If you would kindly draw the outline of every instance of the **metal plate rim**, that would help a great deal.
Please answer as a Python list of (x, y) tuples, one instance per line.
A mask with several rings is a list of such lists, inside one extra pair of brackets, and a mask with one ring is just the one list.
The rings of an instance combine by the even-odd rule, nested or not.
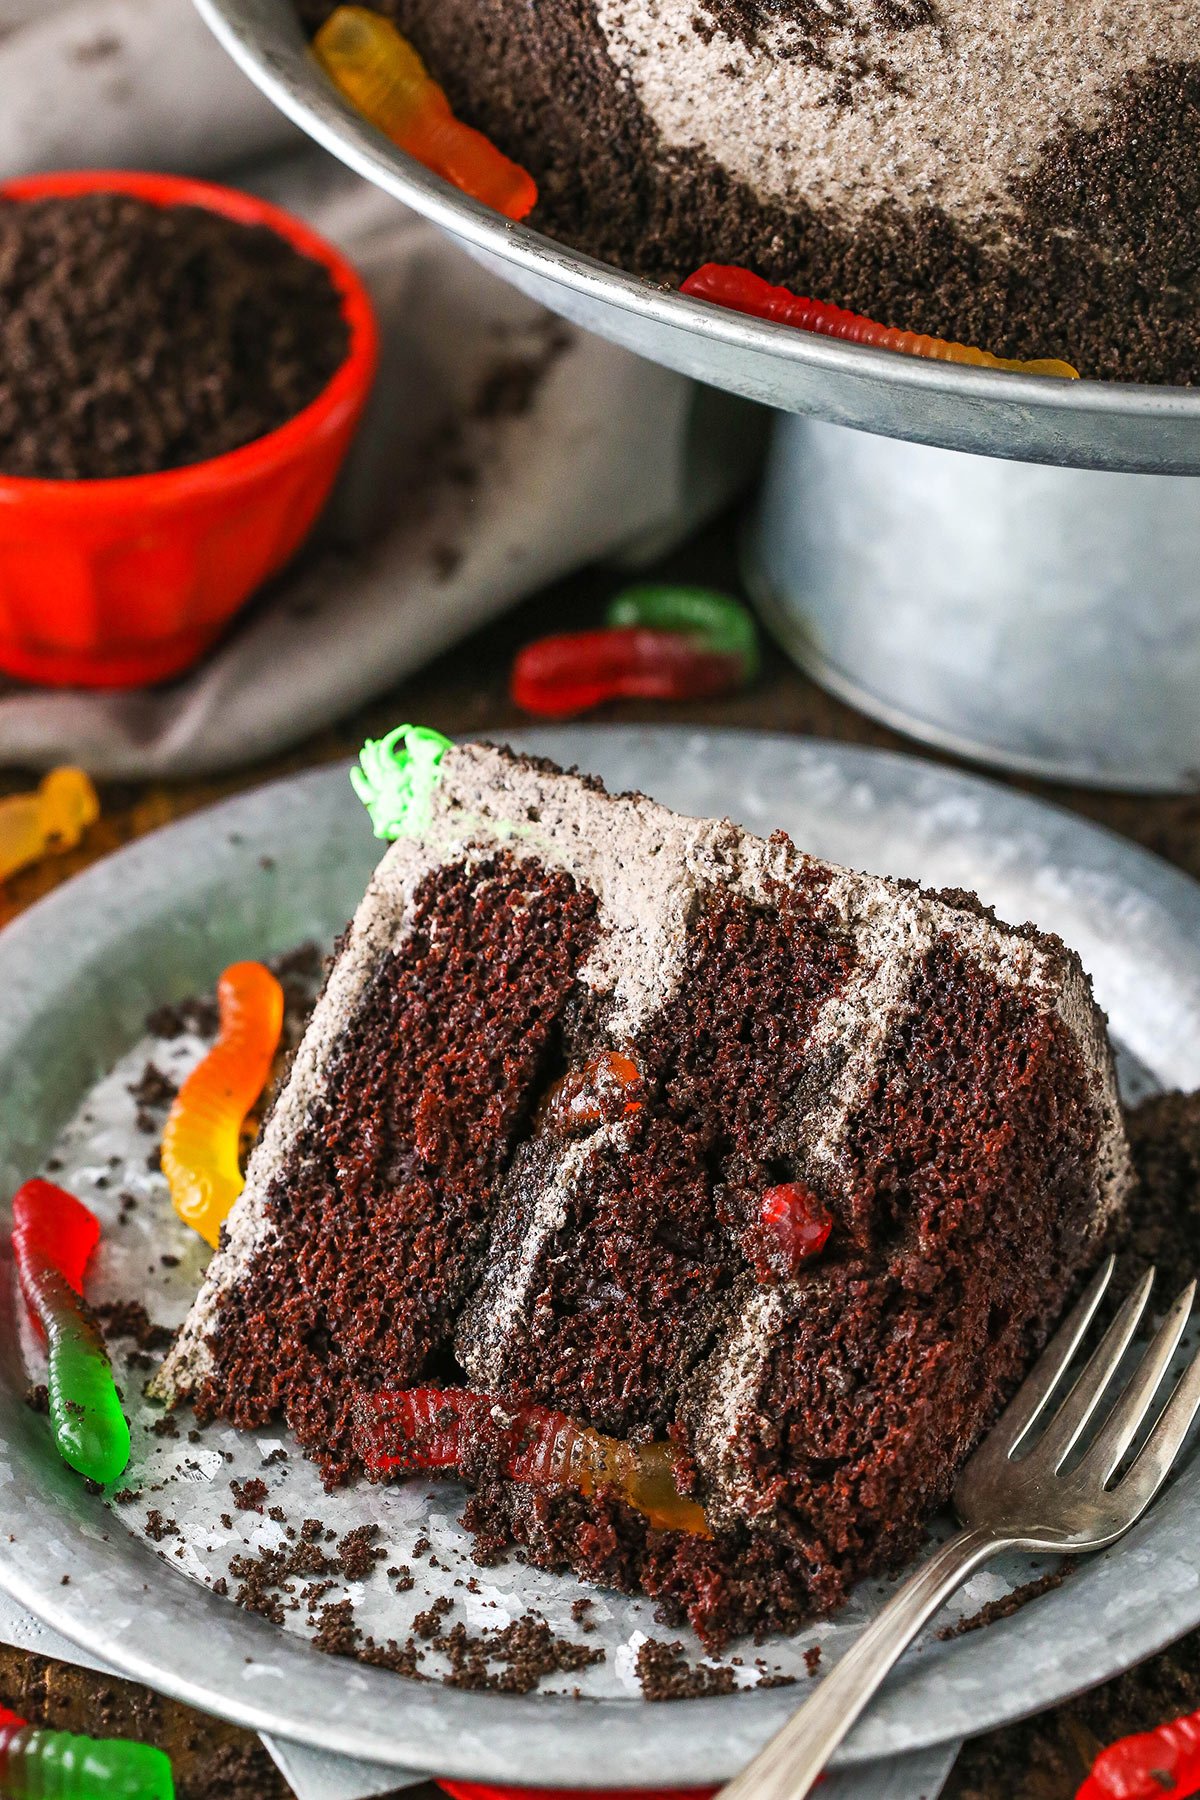
[[(624, 1701), (568, 1702), (421, 1690), (384, 1673), (321, 1659), (315, 1680), (332, 1700), (342, 1682), (362, 1683), (384, 1722), (368, 1729), (250, 1693), (206, 1666), (200, 1622), (215, 1608), (227, 1628), (231, 1609), (122, 1533), (118, 1546), (101, 1534), (110, 1516), (64, 1479), (49, 1495), (44, 1481), (26, 1491), (15, 1512), (11, 1470), (7, 1486), (0, 1441), (0, 1514), (6, 1530), (43, 1529), (49, 1505), (72, 1517), (80, 1554), (117, 1573), (154, 1571), (174, 1603), (184, 1655), (166, 1664), (161, 1646), (118, 1644), (105, 1636), (113, 1617), (81, 1616), (74, 1588), (58, 1586), (60, 1565), (32, 1570), (9, 1553), (0, 1563), (0, 1585), (55, 1629), (147, 1684), (250, 1727), (389, 1766), (428, 1768), (479, 1780), (502, 1776), (493, 1742), (519, 1731), (526, 1780), (611, 1782), (620, 1756), (620, 1780), (632, 1783), (721, 1779), (789, 1713), (796, 1697), (785, 1690), (730, 1698), (643, 1710)], [(39, 1013), (104, 955), (103, 934), (90, 939), (89, 924), (103, 900), (144, 882), (163, 898), (192, 869), (204, 892), (221, 890), (262, 855), (306, 832), (317, 806), (356, 811), (340, 766), (291, 777), (223, 803), (129, 846), (57, 890), (0, 934), (0, 976), (13, 999), (0, 1020), (0, 1066), (9, 1074)], [(630, 745), (651, 771), (657, 758), (682, 751), (723, 758), (782, 748), (800, 770), (830, 764), (863, 784), (881, 780), (925, 797), (943, 795), (950, 809), (969, 801), (1017, 829), (1063, 845), (1084, 872), (1110, 873), (1132, 892), (1150, 896), (1182, 946), (1200, 946), (1200, 886), (1156, 857), (1073, 815), (985, 781), (898, 753), (750, 731), (706, 732), (689, 727), (576, 728), (568, 732), (516, 733), (522, 743), (588, 765), (616, 745)], [(909, 1660), (846, 1751), (849, 1764), (939, 1743), (1007, 1721), (1105, 1678), (1200, 1623), (1200, 1574), (1128, 1592), (1117, 1556), (1096, 1564), (1121, 1606), (1120, 1646), (1077, 1640), (1056, 1662), (1055, 1691), (1004, 1695), (993, 1679), (989, 1715), (963, 1718), (952, 1703), (929, 1708), (946, 1655), (978, 1668), (985, 1681), (1039, 1644), (1052, 1620), (1058, 1595), (948, 1650)], [(315, 1652), (263, 1621), (238, 1613), (232, 1625), (247, 1656), (262, 1646), (312, 1688)], [(1151, 1520), (1196, 1503), (1194, 1481), (1185, 1478), (1164, 1498)], [(0, 1331), (0, 1399), (5, 1369), (15, 1374), (11, 1333)], [(1183, 976), (1200, 993), (1200, 948), (1194, 948)], [(0, 1313), (12, 1313), (12, 1283), (0, 1278)], [(14, 1410), (8, 1452), (24, 1422)], [(563, 1739), (569, 1739), (570, 1773), (564, 1772)], [(117, 1588), (113, 1609), (132, 1605)]]

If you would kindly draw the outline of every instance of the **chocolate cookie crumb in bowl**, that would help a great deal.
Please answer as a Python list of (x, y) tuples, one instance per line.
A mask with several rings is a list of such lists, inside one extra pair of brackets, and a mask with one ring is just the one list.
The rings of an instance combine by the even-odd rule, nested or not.
[(54, 685), (124, 686), (163, 679), (187, 666), (210, 644), (250, 594), (293, 555), (319, 514), (353, 435), (374, 374), (378, 333), (367, 292), (346, 259), (300, 222), (249, 195), (181, 177), (104, 172), (31, 176), (0, 189), (0, 291), (8, 314), (0, 331), (0, 368), (15, 372), (0, 383), (0, 669)]
[(329, 270), (264, 225), (247, 224), (196, 205), (156, 205), (129, 193), (88, 192), (33, 200), (0, 199), (0, 475), (43, 480), (97, 480), (150, 474), (224, 454), (272, 431), (311, 404), (346, 358), (351, 333)]

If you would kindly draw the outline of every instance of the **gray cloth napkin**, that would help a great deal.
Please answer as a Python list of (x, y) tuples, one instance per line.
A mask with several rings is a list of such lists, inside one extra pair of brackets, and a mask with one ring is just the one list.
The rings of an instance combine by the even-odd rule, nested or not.
[(384, 348), (378, 387), (343, 479), (315, 537), (290, 571), (254, 601), (204, 663), (167, 687), (96, 694), (0, 684), (0, 762), (38, 767), (72, 759), (99, 776), (160, 777), (214, 772), (273, 753), (369, 699), (527, 592), (592, 560), (660, 552), (730, 498), (754, 471), (761, 428), (758, 412), (565, 325), (467, 258), (448, 238), (316, 149), (303, 146), (204, 32), (186, 0), (76, 0), (47, 10), (33, 0), (0, 0), (0, 92), (17, 102), (0, 108), (0, 178), (36, 167), (119, 164), (221, 172), (304, 216), (351, 254), (368, 281), (383, 324)]
[(0, 179), (57, 168), (134, 168), (215, 174), (301, 138), (224, 54), (187, 0), (0, 0)]

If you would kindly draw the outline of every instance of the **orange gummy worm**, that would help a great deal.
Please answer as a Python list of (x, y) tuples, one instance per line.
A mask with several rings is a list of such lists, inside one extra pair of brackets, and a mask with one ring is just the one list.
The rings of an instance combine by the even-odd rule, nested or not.
[(544, 1430), (512, 1462), (513, 1478), (527, 1481), (568, 1482), (587, 1495), (599, 1490), (616, 1491), (657, 1529), (685, 1531), (699, 1536), (712, 1536), (701, 1504), (681, 1494), (676, 1481), (674, 1446), (665, 1440), (639, 1444), (606, 1436), (568, 1419), (553, 1419), (557, 1429)]
[(516, 222), (524, 218), (537, 202), (537, 187), (529, 173), (502, 153), (485, 135), (455, 118), (444, 90), (430, 76), (419, 54), (389, 19), (367, 7), (342, 4), (325, 21), (313, 41), (314, 54), (336, 87), (366, 118), (405, 151), (463, 191)]
[(216, 1043), (183, 1083), (169, 1113), (162, 1140), (161, 1161), (176, 1211), (215, 1249), (220, 1228), (244, 1185), (239, 1158), (239, 1139), (242, 1122), (267, 1082), (282, 1030), (283, 992), (276, 978), (263, 964), (248, 960), (226, 968), (218, 985), (220, 1030)]
[(641, 1079), (639, 1067), (631, 1058), (619, 1052), (603, 1051), (579, 1069), (568, 1072), (549, 1091), (538, 1108), (537, 1122), (568, 1135), (581, 1128), (586, 1130), (604, 1122), (606, 1118), (614, 1119), (641, 1111), (642, 1100), (627, 1097)]

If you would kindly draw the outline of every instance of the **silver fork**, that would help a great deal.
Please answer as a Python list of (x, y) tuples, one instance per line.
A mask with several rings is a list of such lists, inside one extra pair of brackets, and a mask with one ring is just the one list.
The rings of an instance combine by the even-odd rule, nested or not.
[(1145, 1422), (1188, 1322), (1197, 1283), (1190, 1283), (1170, 1309), (1080, 1461), (1064, 1474), (1064, 1465), (1094, 1417), (1142, 1318), (1155, 1277), (1151, 1268), (1125, 1303), (1031, 1450), (1017, 1455), (1034, 1425), (1048, 1413), (1050, 1401), (1079, 1348), (1111, 1280), (1115, 1261), (1111, 1257), (1050, 1343), (1000, 1421), (964, 1467), (954, 1492), (954, 1507), (964, 1526), (903, 1585), (801, 1708), (741, 1773), (722, 1789), (715, 1800), (804, 1800), (836, 1748), (916, 1634), (975, 1569), (1008, 1550), (1077, 1554), (1109, 1546), (1133, 1525), (1158, 1493), (1200, 1407), (1200, 1353), (1187, 1367), (1128, 1471), (1112, 1486), (1112, 1478)]

